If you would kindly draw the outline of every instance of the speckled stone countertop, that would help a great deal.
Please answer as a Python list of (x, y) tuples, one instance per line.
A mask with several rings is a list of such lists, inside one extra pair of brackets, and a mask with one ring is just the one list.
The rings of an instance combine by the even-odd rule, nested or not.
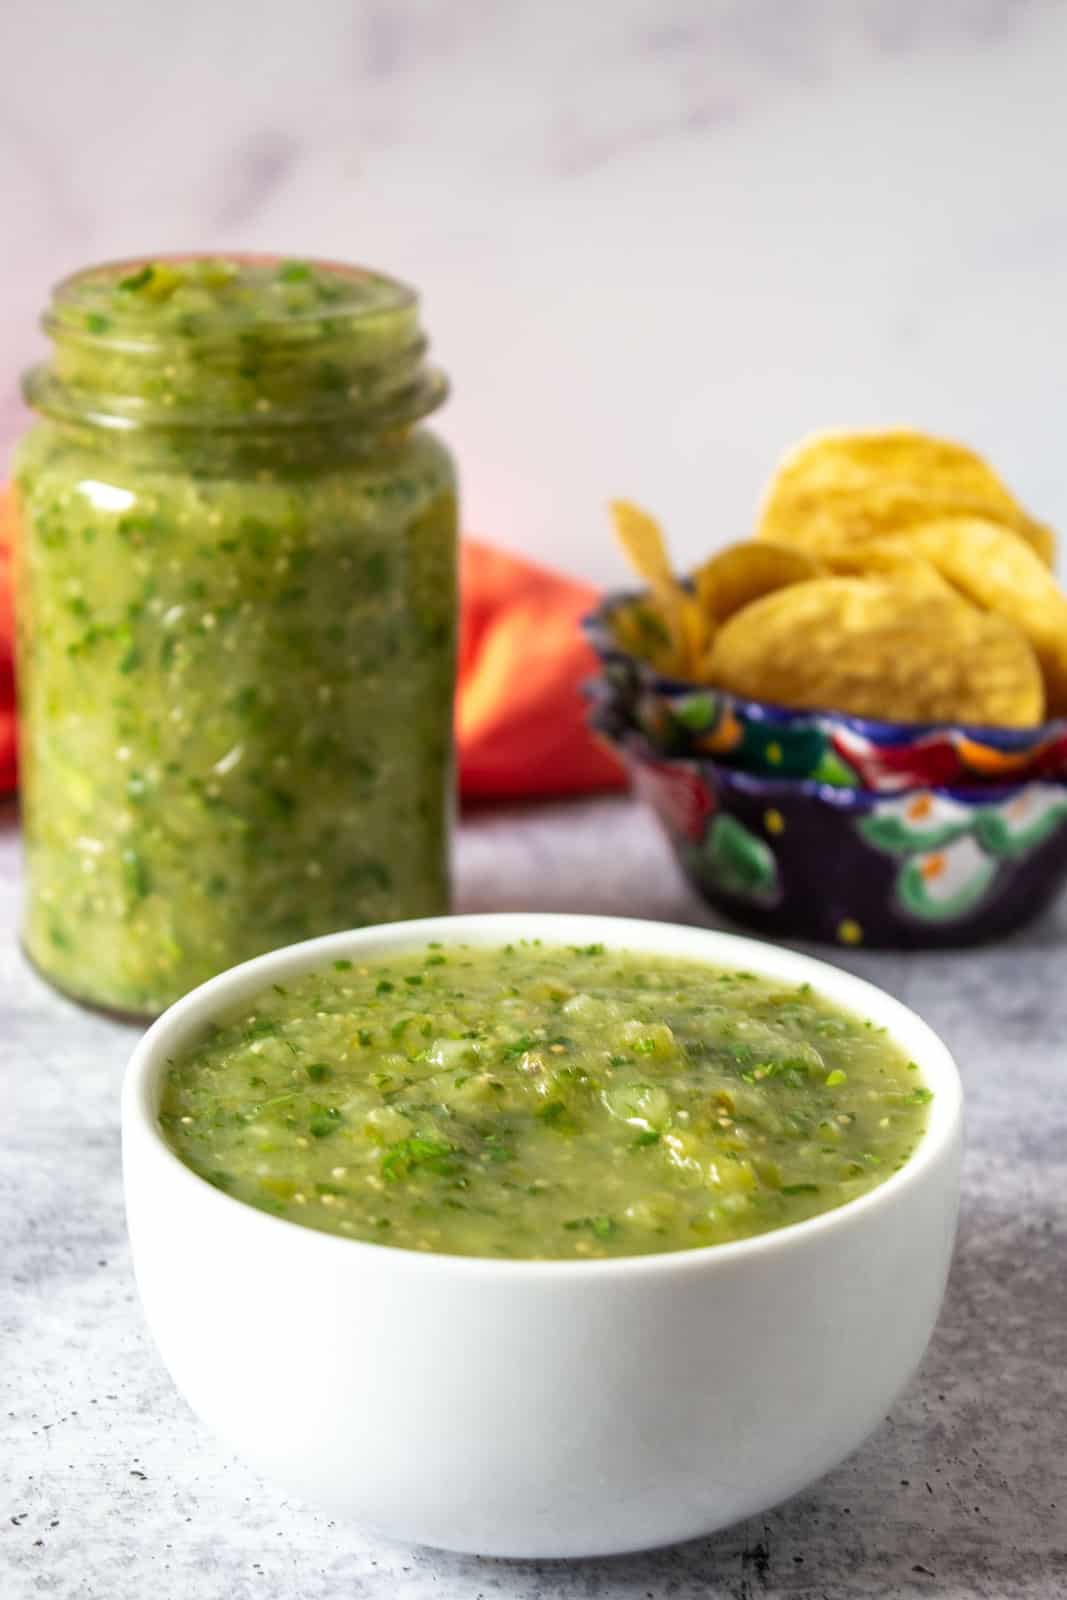
[[(838, 959), (918, 1008), (957, 1052), (969, 1098), (969, 1142), (960, 1240), (946, 1308), (921, 1373), (874, 1436), (842, 1467), (788, 1504), (711, 1539), (639, 1557), (561, 1564), (480, 1560), (382, 1544), (287, 1500), (217, 1446), (174, 1393), (142, 1326), (129, 1267), (122, 1214), (117, 1110), (120, 1076), (137, 1031), (81, 1010), (54, 994), (27, 969), (14, 944), (18, 851), (13, 811), (0, 812), (0, 1332), (0, 1599), (171, 1600), (614, 1600), (893, 1597), (1050, 1597), (1067, 1593), (1067, 908), (1006, 945), (975, 952), (915, 956), (850, 953)], [(622, 799), (482, 815), (463, 824), (458, 845), (458, 901), (461, 909), (562, 909), (701, 920), (647, 818)]]

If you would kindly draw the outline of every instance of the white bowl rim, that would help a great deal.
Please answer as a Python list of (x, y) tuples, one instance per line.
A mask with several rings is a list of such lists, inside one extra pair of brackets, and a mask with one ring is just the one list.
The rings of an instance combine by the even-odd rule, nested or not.
[[(175, 1177), (227, 1208), (238, 1207), (248, 1226), (301, 1237), (304, 1249), (321, 1251), (340, 1270), (366, 1251), (389, 1259), (390, 1270), (458, 1273), (470, 1278), (540, 1279), (685, 1274), (793, 1248), (816, 1236), (852, 1227), (917, 1183), (960, 1136), (964, 1097), (958, 1068), (947, 1046), (918, 1014), (875, 985), (831, 964), (783, 946), (700, 926), (591, 914), (506, 911), (462, 914), (363, 927), (284, 946), (229, 969), (187, 993), (156, 1020), (139, 1041), (126, 1068), (122, 1088), (122, 1133), (137, 1124)], [(666, 1252), (583, 1260), (485, 1257), (422, 1251), (325, 1232), (269, 1213), (214, 1186), (186, 1165), (169, 1145), (159, 1125), (153, 1092), (172, 1049), (187, 1042), (198, 1026), (276, 981), (372, 946), (376, 955), (415, 950), (432, 942), (493, 946), (524, 938), (538, 938), (546, 945), (599, 942), (630, 954), (669, 955), (719, 968), (737, 967), (777, 981), (808, 983), (833, 1004), (885, 1027), (893, 1038), (900, 1027), (916, 1033), (922, 1047), (906, 1046), (925, 1085), (934, 1089), (927, 1125), (916, 1149), (900, 1169), (874, 1188), (834, 1209), (745, 1239)], [(666, 937), (679, 948), (668, 950), (656, 941)]]

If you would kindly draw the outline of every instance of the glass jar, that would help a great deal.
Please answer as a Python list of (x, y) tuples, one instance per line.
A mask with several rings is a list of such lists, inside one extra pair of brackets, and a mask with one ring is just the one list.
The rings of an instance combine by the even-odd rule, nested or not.
[(25, 395), (42, 417), (18, 447), (15, 470), (20, 518), (17, 574), (22, 803), (28, 870), (24, 947), (41, 972), (72, 996), (146, 1016), (227, 966), (288, 942), (360, 924), (440, 913), (447, 909), (456, 597), (456, 492), (449, 452), (419, 421), (445, 397), (445, 380), (427, 366), (414, 293), (383, 276), (331, 263), (190, 257), (94, 267), (59, 284), (44, 318), (53, 359), (26, 374)]

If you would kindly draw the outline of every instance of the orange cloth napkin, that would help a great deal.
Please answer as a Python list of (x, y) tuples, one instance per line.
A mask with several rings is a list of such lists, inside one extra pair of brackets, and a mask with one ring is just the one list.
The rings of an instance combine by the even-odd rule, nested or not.
[(614, 757), (588, 731), (579, 685), (598, 671), (598, 662), (579, 632), (579, 619), (597, 602), (597, 592), (591, 587), (477, 542), (465, 541), (461, 554), (461, 619), (457, 708), (457, 730), (461, 794), (469, 799), (545, 796), (624, 787), (625, 777)]
[[(579, 618), (596, 602), (596, 590), (479, 543), (465, 541), (461, 553), (461, 624), (456, 715), (461, 795), (470, 801), (553, 795), (623, 787), (621, 767), (587, 731), (579, 684), (596, 672), (597, 662), (577, 630)], [(0, 488), (0, 793), (15, 786), (15, 722), (12, 653), (11, 550), (14, 526), (11, 490)]]

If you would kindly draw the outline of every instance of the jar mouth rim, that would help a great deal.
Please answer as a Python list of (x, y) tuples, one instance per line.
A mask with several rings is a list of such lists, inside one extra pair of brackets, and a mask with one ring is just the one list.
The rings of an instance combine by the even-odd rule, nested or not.
[(95, 332), (75, 320), (84, 309), (79, 303), (79, 292), (88, 285), (112, 290), (154, 268), (197, 264), (233, 267), (291, 268), (328, 273), (338, 283), (348, 282), (357, 293), (325, 303), (293, 308), (279, 308), (278, 315), (258, 315), (254, 322), (224, 310), (217, 314), (200, 313), (194, 339), (199, 343), (216, 339), (227, 340), (253, 327), (258, 334), (284, 338), (286, 329), (298, 330), (327, 318), (344, 318), (353, 322), (413, 311), (418, 304), (418, 293), (404, 281), (370, 268), (325, 257), (291, 258), (277, 252), (193, 251), (150, 253), (101, 261), (67, 274), (54, 285), (49, 304), (42, 316), (42, 326), (51, 335), (71, 336), (112, 349), (149, 352), (192, 337), (174, 328), (153, 328), (150, 321), (140, 316), (126, 317), (112, 308), (109, 328)]
[(442, 403), (447, 387), (440, 372), (426, 365), (427, 340), (419, 324), (417, 291), (382, 272), (351, 263), (250, 252), (192, 253), (130, 257), (84, 267), (57, 283), (41, 320), (55, 347), (51, 358), (23, 375), (23, 393), (32, 407), (47, 416), (117, 429), (220, 430), (229, 433), (342, 422), (387, 429), (417, 421)]

